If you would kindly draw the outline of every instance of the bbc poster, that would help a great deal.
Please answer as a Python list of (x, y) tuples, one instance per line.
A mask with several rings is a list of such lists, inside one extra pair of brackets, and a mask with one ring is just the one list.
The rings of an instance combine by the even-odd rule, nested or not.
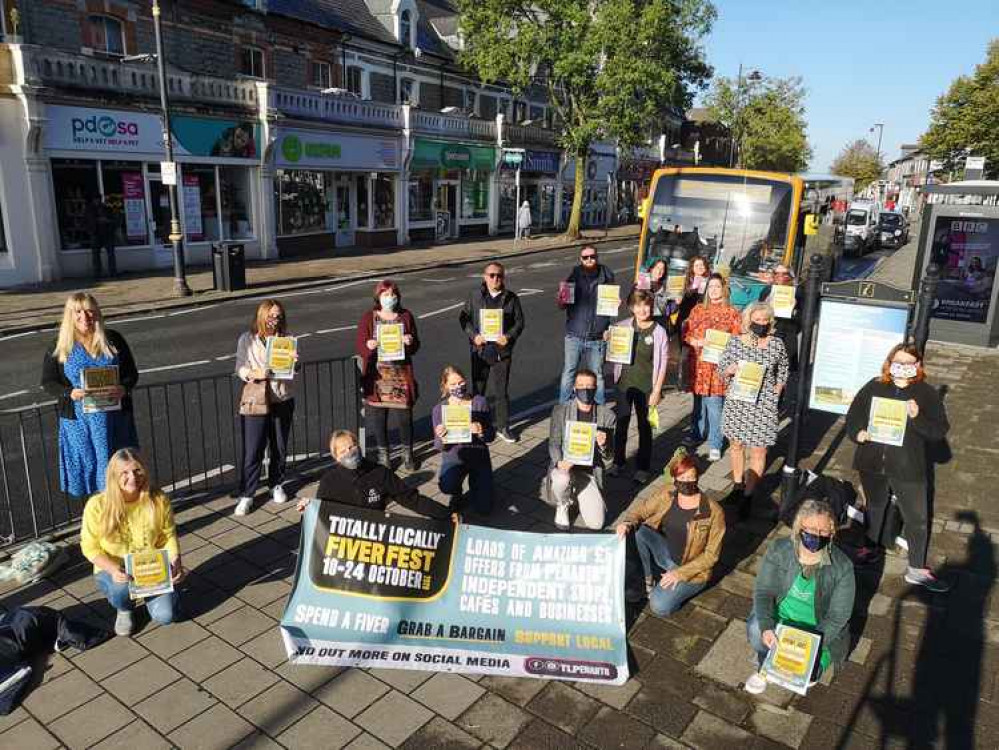
[(314, 500), (304, 514), (294, 586), (279, 627), (291, 664), (403, 669), (555, 679), (622, 685), (628, 678), (623, 595), (625, 544), (613, 534), (544, 534), (501, 530), (441, 520), (397, 515)]
[(978, 323), (987, 323), (999, 257), (999, 219), (940, 217), (936, 220), (930, 258), (940, 266), (941, 272), (933, 307), (932, 316), (939, 319)]

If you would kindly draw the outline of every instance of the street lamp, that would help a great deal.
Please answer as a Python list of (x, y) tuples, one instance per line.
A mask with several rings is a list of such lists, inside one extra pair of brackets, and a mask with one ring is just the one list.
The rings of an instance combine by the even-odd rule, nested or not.
[[(174, 158), (166, 79), (166, 68), (163, 50), (159, 0), (153, 0), (152, 11), (156, 49), (155, 54), (146, 54), (124, 57), (122, 62), (150, 62), (155, 58), (157, 66), (161, 112), (162, 130), (166, 162), (173, 164)], [(186, 281), (186, 275), (182, 233), (179, 220), (176, 178), (172, 183), (166, 184), (171, 215), (169, 240), (172, 246), (174, 266), (174, 279), (173, 290), (174, 296), (181, 297), (191, 296), (192, 292)]]
[(879, 134), (876, 152), (876, 164), (879, 170), (877, 180), (877, 191), (878, 201), (881, 202), (881, 168), (880, 157), (884, 123), (876, 123), (871, 127), (869, 129), (869, 133), (873, 133), (875, 129), (878, 129)]
[[(733, 119), (733, 132), (730, 141), (730, 162), (729, 167), (733, 169), (735, 165), (736, 143), (737, 138), (740, 142), (739, 145), (741, 150), (741, 133), (740, 122), (743, 106), (742, 98), (743, 78), (743, 66), (740, 62), (737, 81), (736, 100), (736, 107)], [(757, 70), (753, 70), (746, 75), (746, 82), (758, 82), (763, 80), (763, 74)]]

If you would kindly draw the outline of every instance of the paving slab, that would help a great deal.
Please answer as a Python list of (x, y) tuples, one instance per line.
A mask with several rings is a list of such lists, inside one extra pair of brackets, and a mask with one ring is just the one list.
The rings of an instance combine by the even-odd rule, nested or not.
[(256, 731), (253, 725), (222, 704), (215, 703), (211, 708), (192, 719), (171, 733), (168, 737), (182, 750), (212, 750), (232, 747)]
[(81, 670), (73, 669), (31, 692), (26, 697), (23, 704), (33, 717), (46, 724), (101, 695), (103, 691), (99, 685)]
[(793, 709), (782, 709), (767, 705), (758, 705), (750, 720), (750, 724), (756, 733), (793, 748), (802, 747), (802, 743), (812, 720), (812, 716)]
[(405, 741), (400, 747), (404, 750), (424, 750), (431, 748), (438, 750), (478, 750), (481, 745), (480, 741), (441, 717), (437, 716), (433, 718)]
[(125, 705), (132, 706), (181, 678), (181, 673), (156, 656), (150, 655), (115, 674), (102, 682), (103, 687)]
[(316, 698), (329, 707), (348, 718), (352, 718), (366, 709), (390, 690), (389, 686), (361, 670), (347, 670), (325, 683), (322, 687), (312, 693)]
[(456, 720), (456, 724), (465, 731), (496, 748), (505, 748), (532, 719), (531, 715), (516, 705), (493, 693), (487, 692)]
[(204, 688), (232, 708), (236, 708), (261, 693), (279, 679), (276, 674), (249, 658), (243, 658), (202, 683)]
[(166, 735), (182, 724), (205, 711), (217, 702), (212, 695), (184, 677), (156, 694), (137, 704), (134, 710), (145, 720), (162, 734)]
[(597, 747), (618, 750), (644, 750), (655, 734), (655, 730), (625, 713), (604, 706), (577, 734), (578, 738)]
[(272, 736), (277, 736), (301, 718), (317, 707), (320, 704), (306, 693), (283, 681), (279, 681), (269, 688), (244, 704), (238, 709), (238, 713), (254, 725)]
[(243, 655), (240, 651), (218, 638), (212, 635), (170, 658), (170, 663), (187, 677), (199, 683), (203, 681), (241, 659)]
[(291, 750), (340, 750), (361, 734), (360, 728), (327, 707), (321, 705), (316, 707), (276, 737), (281, 745)]
[(398, 690), (392, 690), (354, 718), (355, 723), (392, 747), (398, 747), (434, 717), (433, 713)]
[(725, 748), (745, 748), (749, 746), (753, 739), (750, 733), (732, 724), (705, 711), (699, 711), (680, 738), (685, 742), (695, 748), (706, 750)]
[(131, 723), (135, 716), (120, 703), (109, 695), (105, 694), (48, 724), (47, 728), (66, 746), (75, 750), (89, 747)]
[(36, 720), (30, 717), (0, 734), (0, 744), (11, 749), (51, 750), (62, 747), (61, 743)]
[(599, 703), (565, 683), (552, 681), (548, 683), (527, 706), (530, 711), (542, 717), (546, 721), (572, 735), (592, 716), (599, 710)]
[(105, 739), (93, 746), (93, 750), (168, 750), (173, 746), (169, 742), (142, 720), (136, 719), (129, 724)]
[(438, 673), (411, 693), (411, 697), (447, 719), (454, 720), (478, 699), (486, 691), (482, 687), (460, 675), (448, 673)]

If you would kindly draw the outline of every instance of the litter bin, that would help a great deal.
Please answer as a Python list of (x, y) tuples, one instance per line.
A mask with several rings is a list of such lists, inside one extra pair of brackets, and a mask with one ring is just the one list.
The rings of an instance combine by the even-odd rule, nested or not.
[(244, 245), (235, 243), (217, 243), (212, 246), (213, 266), (213, 286), (215, 290), (232, 291), (245, 289), (245, 266)]

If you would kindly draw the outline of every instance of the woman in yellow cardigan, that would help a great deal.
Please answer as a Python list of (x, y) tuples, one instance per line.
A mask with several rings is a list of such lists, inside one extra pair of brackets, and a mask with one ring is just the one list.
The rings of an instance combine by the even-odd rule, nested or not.
[[(129, 576), (125, 570), (125, 556), (130, 553), (162, 549), (168, 550), (173, 582), (178, 583), (184, 575), (172, 508), (166, 495), (150, 484), (146, 467), (139, 453), (130, 447), (116, 451), (108, 463), (105, 492), (91, 496), (85, 507), (81, 531), (81, 546), (83, 554), (93, 565), (98, 587), (116, 611), (115, 631), (118, 636), (130, 636), (134, 629), (133, 612), (134, 603), (129, 594)], [(166, 625), (174, 620), (178, 594), (174, 592), (148, 598), (146, 604), (150, 617), (158, 623)]]

